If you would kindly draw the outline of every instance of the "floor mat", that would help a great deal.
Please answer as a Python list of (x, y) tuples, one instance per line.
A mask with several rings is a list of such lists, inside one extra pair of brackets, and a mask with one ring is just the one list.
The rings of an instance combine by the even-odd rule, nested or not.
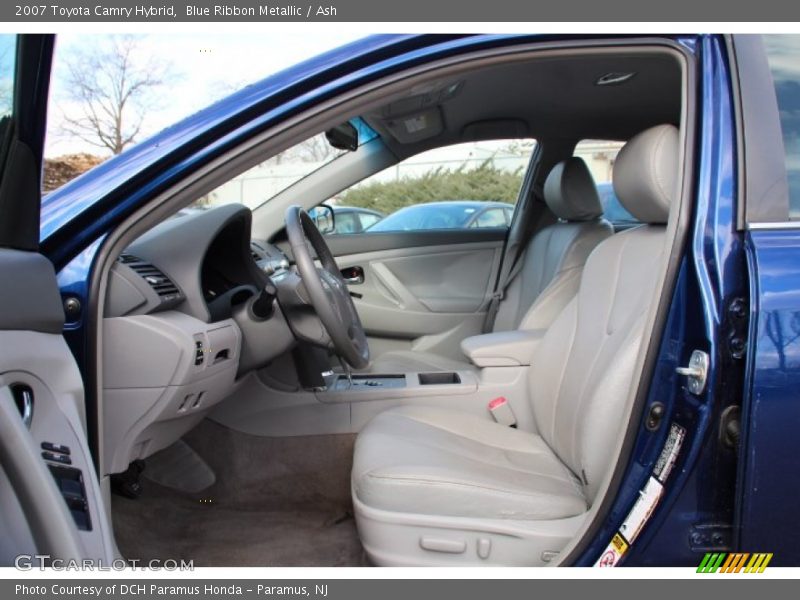
[(349, 491), (349, 476), (353, 436), (315, 436), (299, 438), (264, 438), (234, 432), (211, 421), (205, 421), (183, 439), (215, 471), (217, 480), (210, 488), (194, 494), (171, 489), (145, 479), (143, 496), (135, 501), (115, 496), (112, 503), (113, 522), (118, 545), (125, 558), (146, 560), (155, 558), (193, 560), (195, 566), (362, 566), (366, 564), (353, 519)]
[(213, 485), (216, 479), (214, 472), (182, 439), (148, 458), (146, 464), (146, 469), (143, 474), (146, 479), (177, 491), (181, 491), (193, 494), (198, 494)]

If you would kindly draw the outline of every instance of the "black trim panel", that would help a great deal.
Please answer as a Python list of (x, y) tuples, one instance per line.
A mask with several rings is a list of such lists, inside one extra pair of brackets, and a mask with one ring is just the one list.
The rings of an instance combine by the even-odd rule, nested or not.
[(355, 254), (417, 247), (440, 246), (488, 242), (504, 242), (508, 231), (505, 227), (504, 228), (470, 229), (399, 232), (350, 234), (329, 235), (324, 238), (334, 256), (345, 256)]
[(0, 330), (26, 330), (61, 334), (64, 322), (64, 312), (53, 266), (45, 257), (37, 253), (8, 249), (0, 249), (0, 316)]

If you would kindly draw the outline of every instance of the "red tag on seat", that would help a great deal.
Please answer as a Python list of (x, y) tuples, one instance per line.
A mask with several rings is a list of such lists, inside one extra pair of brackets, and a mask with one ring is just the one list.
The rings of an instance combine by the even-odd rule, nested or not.
[(493, 410), (500, 406), (500, 405), (508, 403), (506, 398), (501, 396), (490, 401), (488, 405), (489, 410)]
[(516, 419), (511, 407), (506, 398), (501, 396), (492, 400), (488, 404), (488, 409), (497, 423), (511, 427), (516, 427)]

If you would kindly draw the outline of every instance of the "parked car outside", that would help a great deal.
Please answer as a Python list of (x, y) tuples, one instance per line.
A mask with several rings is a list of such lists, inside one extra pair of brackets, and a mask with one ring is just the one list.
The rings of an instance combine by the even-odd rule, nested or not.
[(342, 206), (334, 205), (332, 207), (334, 215), (334, 231), (331, 233), (340, 234), (351, 234), (360, 233), (370, 228), (383, 219), (385, 215), (379, 211), (358, 207)]
[(513, 216), (514, 206), (503, 202), (456, 200), (433, 202), (405, 207), (400, 209), (368, 228), (367, 232), (416, 231), (421, 230), (487, 228), (508, 227)]

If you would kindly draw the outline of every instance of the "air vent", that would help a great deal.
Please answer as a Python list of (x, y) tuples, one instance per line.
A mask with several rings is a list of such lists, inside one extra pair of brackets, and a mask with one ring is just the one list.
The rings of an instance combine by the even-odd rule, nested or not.
[(176, 285), (161, 271), (150, 263), (140, 261), (138, 262), (132, 262), (128, 263), (131, 269), (138, 273), (152, 288), (159, 296), (163, 302), (165, 302), (177, 299), (181, 296), (180, 292)]
[(144, 262), (139, 258), (130, 254), (121, 254), (117, 260), (121, 263), (126, 264), (138, 262)]

